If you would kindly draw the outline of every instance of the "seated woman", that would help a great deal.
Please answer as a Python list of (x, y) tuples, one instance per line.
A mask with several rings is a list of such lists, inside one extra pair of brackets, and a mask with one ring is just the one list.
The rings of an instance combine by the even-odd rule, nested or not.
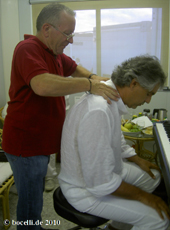
[[(121, 97), (118, 102), (114, 101), (110, 104), (100, 96), (89, 94), (82, 97), (78, 103), (74, 105), (67, 117), (63, 128), (61, 154), (61, 171), (59, 175), (59, 182), (63, 193), (70, 204), (80, 211), (112, 220), (112, 224), (107, 227), (107, 229), (114, 229), (153, 230), (165, 230), (169, 226), (170, 210), (163, 200), (155, 195), (151, 194), (160, 183), (160, 177), (159, 168), (155, 165), (137, 156), (134, 149), (127, 145), (121, 130), (121, 116), (127, 113), (126, 105), (130, 108), (135, 108), (145, 103), (149, 103), (152, 96), (156, 93), (158, 89), (164, 85), (165, 79), (165, 75), (157, 58), (149, 56), (139, 56), (128, 60), (124, 62), (113, 71), (111, 79), (105, 83), (110, 86), (117, 89)], [(92, 93), (94, 88), (91, 88)]]

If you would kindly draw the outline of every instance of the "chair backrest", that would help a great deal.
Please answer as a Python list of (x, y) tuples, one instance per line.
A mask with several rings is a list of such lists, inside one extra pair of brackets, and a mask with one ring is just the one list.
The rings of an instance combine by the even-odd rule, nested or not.
[(10, 166), (9, 162), (2, 162), (4, 163), (0, 162), (0, 173), (1, 171), (0, 176), (0, 187), (11, 175), (12, 177), (13, 173)]
[(60, 187), (59, 187), (54, 191), (53, 198), (54, 204), (54, 208), (58, 215), (59, 215), (65, 219), (70, 221), (82, 227), (87, 228), (92, 228), (97, 227), (107, 222), (109, 220), (95, 216), (85, 213), (80, 212), (71, 206), (67, 201), (62, 192)]

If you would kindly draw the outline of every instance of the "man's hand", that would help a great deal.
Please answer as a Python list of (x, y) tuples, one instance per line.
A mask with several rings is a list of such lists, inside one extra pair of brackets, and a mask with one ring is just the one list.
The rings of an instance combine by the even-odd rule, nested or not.
[(168, 219), (170, 219), (170, 210), (166, 203), (159, 197), (152, 194), (147, 193), (143, 192), (143, 194), (140, 198), (139, 201), (140, 201), (145, 204), (155, 209), (158, 213), (161, 218), (164, 219), (162, 212), (164, 212)]
[[(91, 84), (91, 93), (97, 95), (101, 96), (106, 100), (107, 100), (108, 103), (111, 104), (111, 100), (118, 101), (118, 100), (120, 97), (119, 93), (114, 89), (112, 87), (108, 86), (103, 83), (101, 83), (99, 82), (104, 78), (97, 76), (94, 76), (99, 78), (95, 80), (91, 79), (90, 78)], [(103, 79), (107, 80), (106, 79), (106, 78)], [(100, 79), (100, 81), (98, 80)]]
[(136, 155), (135, 156), (129, 157), (128, 160), (137, 164), (141, 169), (145, 171), (154, 179), (155, 179), (155, 176), (154, 175), (150, 169), (155, 169), (159, 171), (160, 171), (159, 167), (156, 165), (148, 161), (143, 159)]
[(89, 79), (100, 81), (98, 82), (102, 81), (106, 81), (111, 79), (109, 78), (103, 77), (96, 75), (91, 75), (93, 76)]
[[(91, 90), (90, 90), (92, 94), (98, 95), (103, 97), (109, 104), (111, 104), (111, 100), (118, 101), (118, 100), (120, 97), (119, 93), (114, 89), (112, 87), (108, 86), (103, 83), (100, 83), (100, 81), (106, 81), (110, 79), (110, 78), (101, 77), (97, 75), (92, 75), (90, 79), (89, 78), (90, 74), (92, 73), (88, 71), (88, 70), (83, 67), (78, 65), (76, 68), (75, 72), (72, 75), (73, 78), (85, 78), (89, 80), (91, 81)], [(80, 90), (79, 92), (81, 92)]]
[(169, 208), (163, 200), (159, 197), (152, 194), (146, 192), (137, 187), (122, 181), (121, 185), (119, 186), (117, 190), (112, 193), (112, 195), (121, 197), (125, 199), (134, 200), (136, 200), (143, 203), (144, 204), (151, 207), (156, 210), (161, 218), (164, 219), (162, 212), (164, 212), (168, 219), (170, 219), (170, 212)]

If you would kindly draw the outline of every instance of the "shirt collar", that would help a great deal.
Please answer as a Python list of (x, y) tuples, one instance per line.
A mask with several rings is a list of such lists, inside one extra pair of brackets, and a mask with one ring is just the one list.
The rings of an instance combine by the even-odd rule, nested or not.
[[(120, 99), (116, 102), (118, 105), (119, 110), (121, 115), (129, 113), (128, 112), (127, 107), (126, 106), (123, 102), (121, 98), (118, 98)], [(115, 89), (116, 89), (116, 87), (114, 83), (113, 83), (111, 79), (107, 81), (100, 81), (103, 83)], [(113, 103), (113, 100), (112, 101)]]
[(24, 40), (29, 39), (31, 39), (35, 41), (41, 45), (44, 49), (55, 57), (57, 56), (53, 53), (53, 50), (49, 49), (44, 43), (39, 40), (36, 36), (32, 35), (25, 34), (24, 36)]

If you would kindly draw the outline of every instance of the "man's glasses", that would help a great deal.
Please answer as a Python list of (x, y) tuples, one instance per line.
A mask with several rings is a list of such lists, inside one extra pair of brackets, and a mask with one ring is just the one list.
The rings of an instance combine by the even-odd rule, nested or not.
[(75, 35), (76, 34), (72, 34), (68, 35), (59, 30), (58, 28), (51, 24), (50, 25), (62, 34), (67, 38), (67, 41), (74, 37)]

